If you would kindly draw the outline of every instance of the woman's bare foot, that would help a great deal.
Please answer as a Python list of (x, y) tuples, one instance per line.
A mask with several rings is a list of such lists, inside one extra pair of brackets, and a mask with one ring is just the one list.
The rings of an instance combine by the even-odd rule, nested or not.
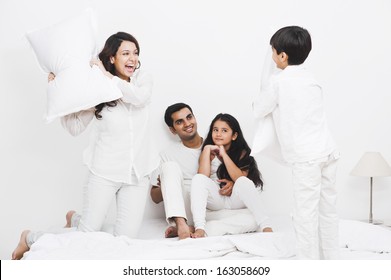
[(273, 232), (272, 228), (268, 227), (266, 227), (261, 231), (264, 232)]
[(206, 236), (205, 231), (202, 229), (196, 229), (194, 233), (192, 234), (192, 238), (202, 238)]
[(77, 213), (73, 210), (71, 210), (67, 212), (66, 217), (66, 223), (65, 228), (70, 228), (71, 226), (72, 217), (74, 213)]
[(26, 230), (22, 232), (19, 243), (15, 249), (12, 254), (12, 260), (20, 260), (23, 256), (25, 252), (29, 251), (30, 248), (28, 247), (26, 239), (29, 232), (31, 232), (28, 230)]

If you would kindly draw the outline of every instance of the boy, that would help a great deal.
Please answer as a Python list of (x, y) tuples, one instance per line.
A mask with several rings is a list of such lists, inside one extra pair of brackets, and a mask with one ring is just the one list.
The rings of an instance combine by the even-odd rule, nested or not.
[(308, 56), (312, 47), (310, 35), (307, 30), (297, 26), (290, 26), (279, 29), (271, 38), (270, 43), (273, 52), (272, 58), (280, 72), (272, 77), (267, 87), (262, 89), (260, 94), (253, 103), (253, 110), (256, 117), (264, 117), (272, 113), (276, 131), (284, 160), (292, 167), (294, 195), (293, 223), (295, 228), (298, 257), (302, 259), (333, 259), (338, 258), (338, 218), (336, 208), (336, 192), (335, 183), (337, 162), (339, 155), (327, 125), (323, 103), (322, 90), (318, 83), (308, 71), (302, 65)]

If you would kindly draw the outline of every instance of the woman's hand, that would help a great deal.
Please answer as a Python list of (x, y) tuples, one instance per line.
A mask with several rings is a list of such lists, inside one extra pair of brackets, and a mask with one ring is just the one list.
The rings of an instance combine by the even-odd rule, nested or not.
[(54, 80), (55, 78), (55, 74), (51, 72), (50, 72), (48, 76), (48, 82), (50, 82)]
[(99, 66), (97, 67), (103, 71), (101, 72), (105, 72), (106, 70), (102, 62), (99, 58), (92, 58), (90, 61), (90, 66), (93, 67), (94, 65)]
[(231, 196), (234, 185), (234, 182), (230, 180), (224, 179), (218, 179), (220, 180), (216, 180), (221, 183), (220, 184), (221, 187), (219, 191), (220, 195), (227, 196)]
[(106, 70), (102, 62), (99, 58), (92, 58), (90, 62), (90, 66), (93, 67), (94, 65), (99, 67), (98, 68), (102, 71), (102, 73), (105, 75), (110, 78), (114, 77), (113, 76), (111, 73)]

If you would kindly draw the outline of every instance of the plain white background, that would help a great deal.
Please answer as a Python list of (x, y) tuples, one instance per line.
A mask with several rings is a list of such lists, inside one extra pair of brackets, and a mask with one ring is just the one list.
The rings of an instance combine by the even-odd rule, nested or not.
[[(26, 32), (47, 26), (80, 13), (87, 7), (94, 8), (98, 16), (101, 45), (110, 34), (123, 30), (134, 35), (140, 42), (142, 67), (153, 74), (155, 83), (152, 115), (154, 119), (152, 130), (158, 147), (162, 148), (175, 138), (170, 136), (162, 118), (165, 108), (175, 102), (185, 102), (191, 105), (198, 120), (200, 132), (204, 135), (211, 119), (219, 112), (227, 112), (237, 117), (248, 141), (252, 143), (254, 123), (251, 111), (251, 99), (258, 92), (262, 67), (269, 45), (270, 36), (279, 28), (288, 25), (298, 25), (307, 28), (312, 35), (313, 49), (307, 63), (323, 86), (329, 123), (342, 155), (339, 166), (337, 184), (339, 193), (338, 210), (341, 217), (361, 220), (369, 218), (369, 179), (349, 176), (350, 172), (365, 151), (379, 151), (391, 163), (390, 63), (391, 2), (386, 0), (356, 1), (351, 0), (319, 2), (307, 0), (295, 1), (208, 0), (122, 1), (88, 1), (84, 0), (54, 1), (45, 0), (23, 1), (1, 0), (0, 5), (0, 93), (2, 101), (0, 123), (0, 259), (9, 259), (23, 229), (39, 230), (64, 225), (66, 211), (70, 209), (81, 210), (82, 188), (86, 173), (81, 156), (88, 139), (88, 131), (76, 138), (69, 135), (61, 126), (58, 120), (50, 124), (44, 122), (47, 75), (40, 70), (33, 53), (24, 36)], [(264, 195), (265, 206), (270, 215), (289, 215), (292, 205), (291, 178), (290, 170), (264, 158), (257, 158), (266, 184)], [(391, 220), (391, 178), (374, 178), (374, 217)], [(162, 209), (149, 202), (146, 216), (161, 216)]]

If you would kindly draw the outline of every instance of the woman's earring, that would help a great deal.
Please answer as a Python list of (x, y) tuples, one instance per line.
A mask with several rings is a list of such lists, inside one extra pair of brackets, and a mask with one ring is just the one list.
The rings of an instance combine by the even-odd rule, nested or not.
[(138, 65), (137, 65), (136, 69), (139, 69), (141, 67), (141, 63), (142, 62), (138, 61)]

